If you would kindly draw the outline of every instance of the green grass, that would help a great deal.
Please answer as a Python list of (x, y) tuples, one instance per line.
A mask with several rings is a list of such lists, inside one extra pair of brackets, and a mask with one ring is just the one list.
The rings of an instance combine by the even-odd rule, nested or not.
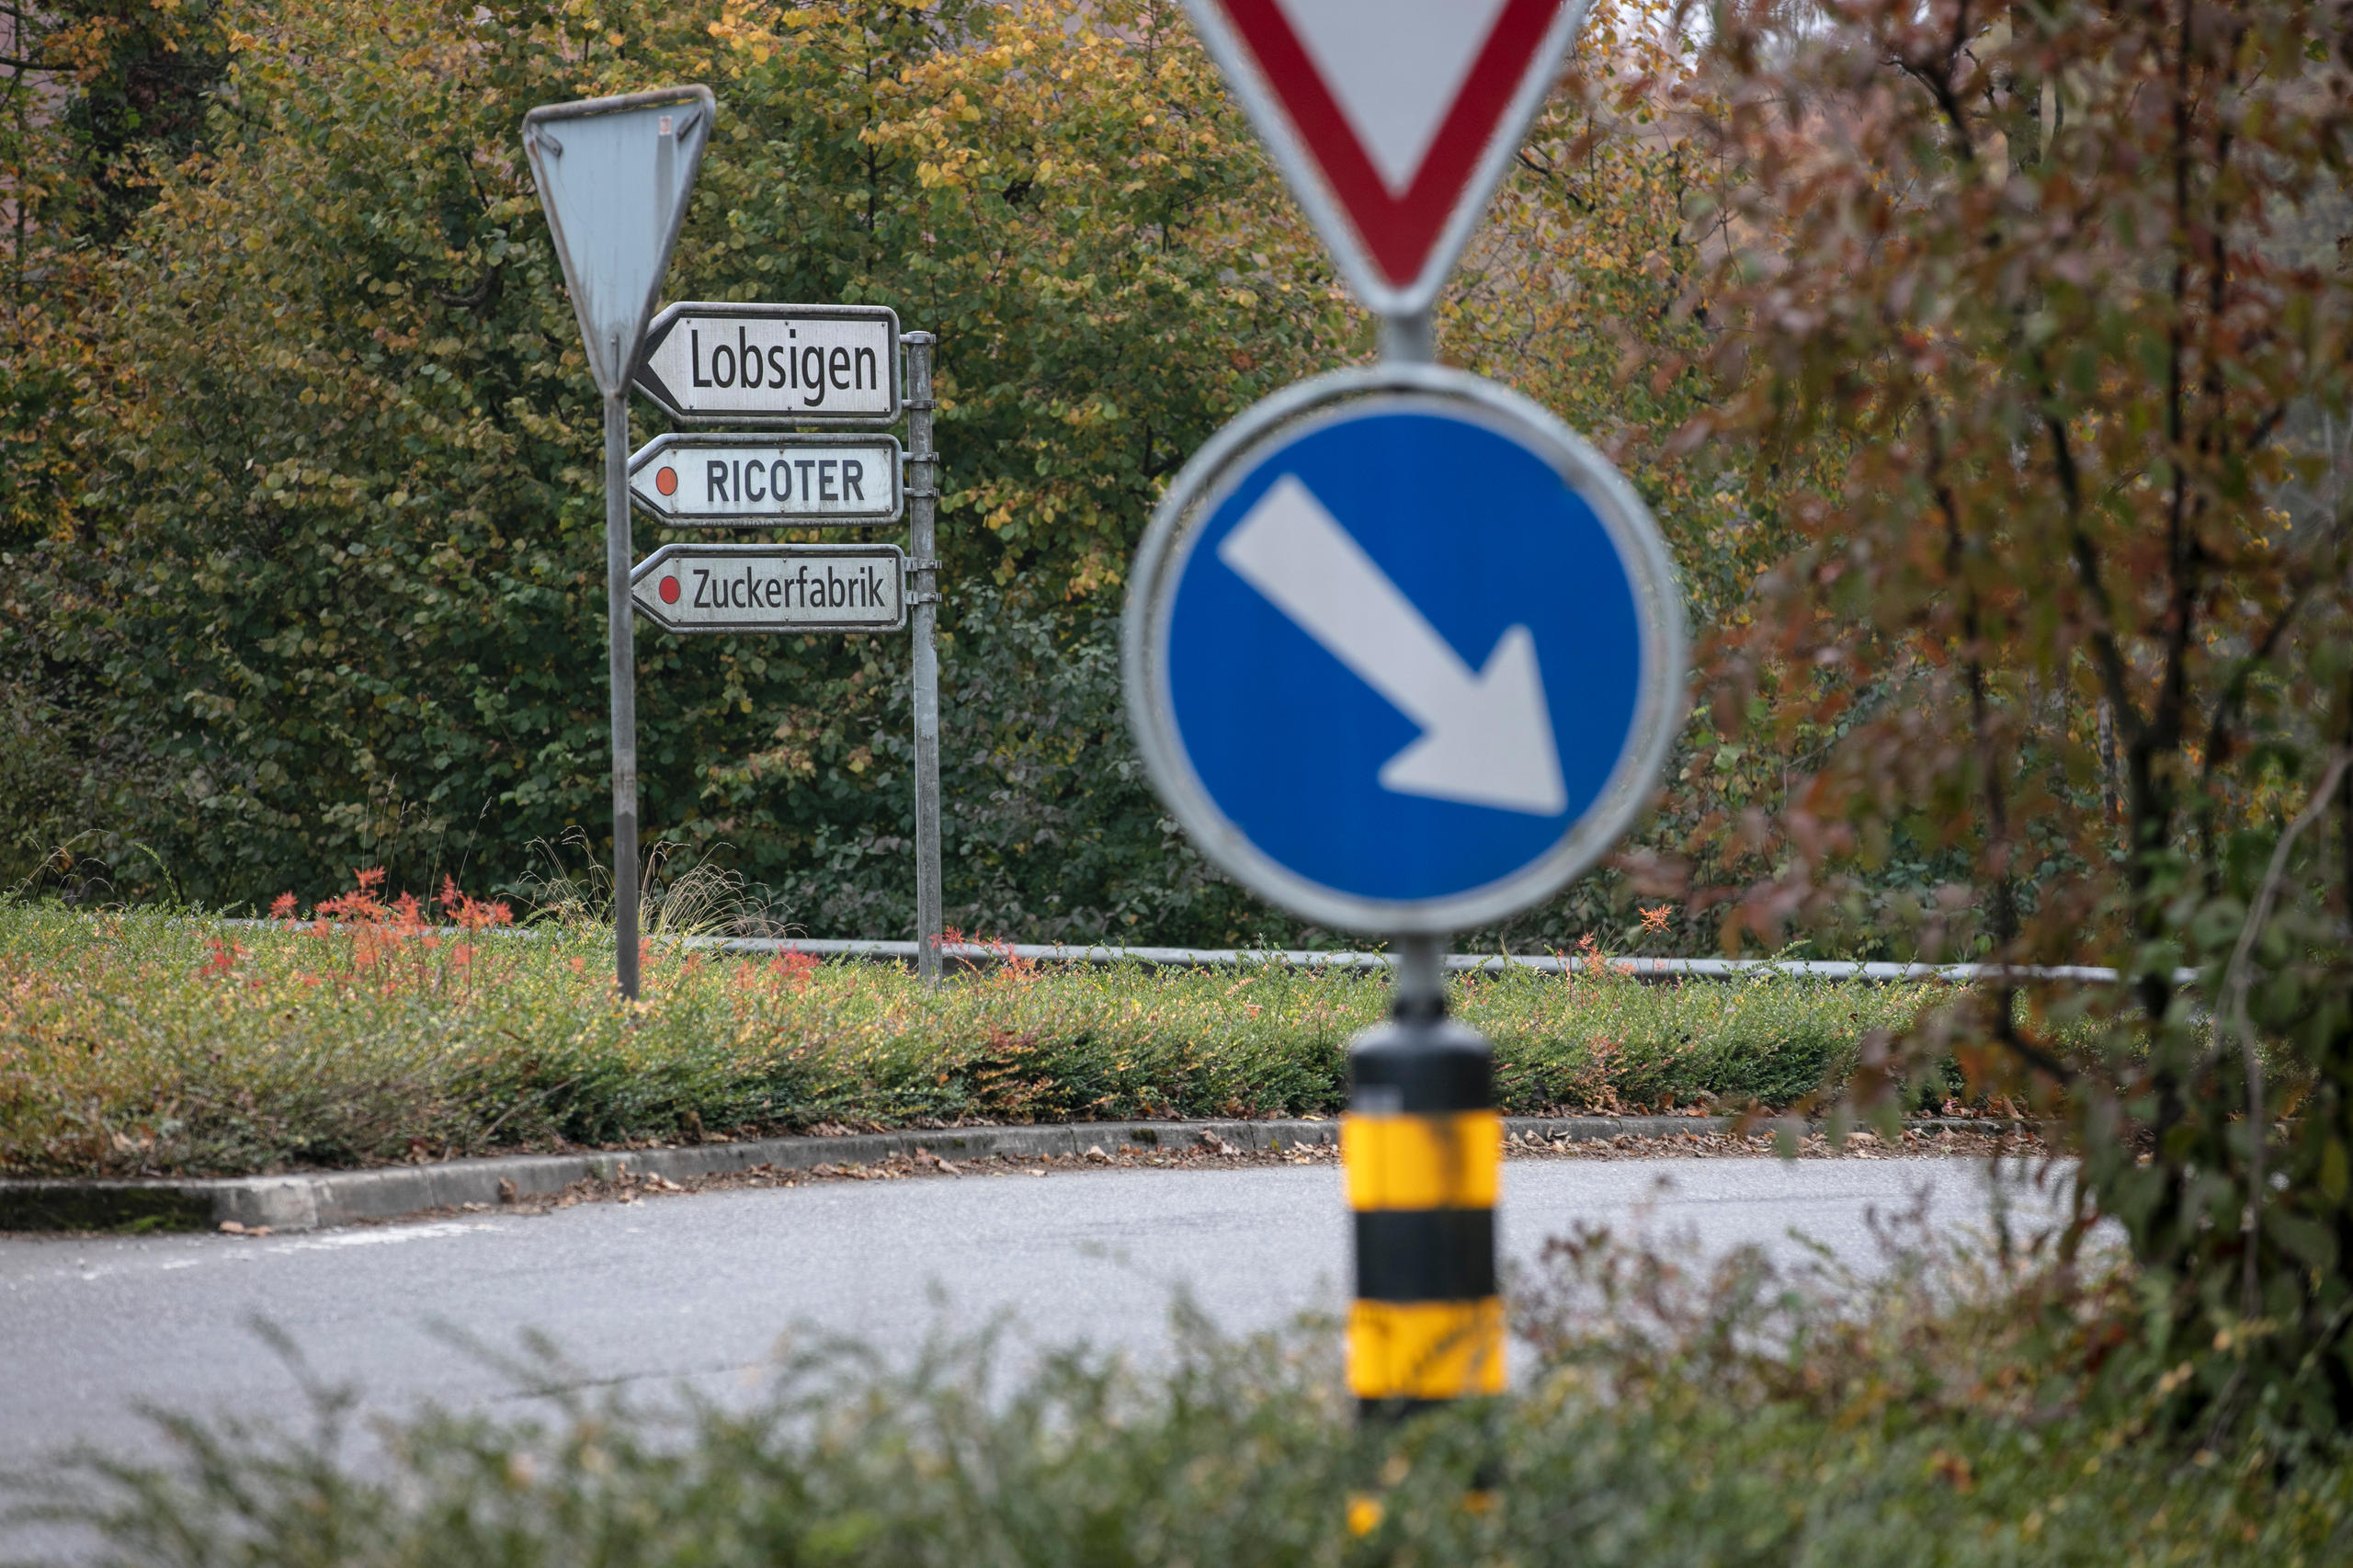
[[(1332, 972), (1009, 967), (928, 988), (894, 967), (736, 959), (654, 943), (642, 1002), (625, 1006), (611, 993), (609, 943), (584, 923), (450, 941), (385, 913), (369, 927), (254, 929), (153, 911), (99, 913), (0, 903), (0, 1175), (233, 1174), (354, 1165), (530, 1147), (799, 1130), (824, 1121), (881, 1124), (1335, 1113), (1342, 1100), (1345, 1041), (1381, 1015), (1386, 984), (1376, 977)], [(1789, 1104), (1843, 1071), (1868, 1030), (1899, 1028), (1948, 992), (1937, 985), (1868, 986), (1775, 977), (1679, 986), (1519, 973), (1460, 982), (1456, 1011), (1495, 1044), (1499, 1098), (1511, 1113)]]
[[(1342, 1397), (1330, 1324), (1237, 1344), (1191, 1326), (1173, 1367), (1143, 1372), (1094, 1354), (995, 1358), (987, 1342), (943, 1343), (912, 1365), (888, 1365), (849, 1345), (802, 1345), (763, 1399), (655, 1415), (624, 1399), (561, 1393), (548, 1416), (426, 1415), (385, 1426), (373, 1457), (344, 1457), (345, 1404), (323, 1392), (317, 1429), (295, 1436), (181, 1416), (165, 1422), (175, 1457), (157, 1466), (85, 1460), (67, 1473), (21, 1483), (44, 1517), (95, 1532), (109, 1563), (241, 1563), (252, 1568), (733, 1568), (790, 1563), (856, 1568), (1969, 1568), (2338, 1564), (2353, 1543), (2353, 1466), (2340, 1449), (2270, 1447), (2258, 1433), (2215, 1438), (2157, 1358), (2115, 1347), (2132, 1327), (2129, 1280), (1902, 1268), (1877, 1285), (1775, 1274), (1750, 1256), (1703, 1280), (1585, 1237), (1519, 1292), (1521, 1323), (1539, 1348), (1519, 1392), (1368, 1434)], [(578, 1387), (551, 1358), (542, 1387)]]

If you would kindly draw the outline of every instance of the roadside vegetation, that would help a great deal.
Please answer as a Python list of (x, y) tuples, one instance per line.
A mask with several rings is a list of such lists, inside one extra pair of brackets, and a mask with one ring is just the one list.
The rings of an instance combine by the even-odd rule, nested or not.
[[(57, 904), (0, 903), (0, 1175), (239, 1174), (553, 1147), (801, 1131), (824, 1124), (918, 1126), (960, 1122), (1337, 1114), (1344, 1096), (1344, 1042), (1382, 1013), (1385, 978), (1265, 965), (1235, 971), (1004, 963), (927, 988), (896, 966), (820, 962), (803, 954), (734, 956), (650, 938), (642, 998), (632, 1006), (614, 996), (609, 932), (586, 920), (551, 917), (517, 932), (505, 904), (383, 896), (372, 874), (361, 888), (261, 928), (153, 909), (91, 914)], [(1570, 978), (1519, 972), (1459, 980), (1457, 1011), (1495, 1042), (1499, 1099), (1510, 1113), (1784, 1108), (1851, 1070), (1866, 1040), (1888, 1038), (1957, 994), (1946, 985), (1825, 983), (1779, 974), (1735, 983), (1650, 984), (1612, 973)], [(1960, 1089), (1957, 1073), (1919, 1085), (1915, 1102), (1933, 1105)]]

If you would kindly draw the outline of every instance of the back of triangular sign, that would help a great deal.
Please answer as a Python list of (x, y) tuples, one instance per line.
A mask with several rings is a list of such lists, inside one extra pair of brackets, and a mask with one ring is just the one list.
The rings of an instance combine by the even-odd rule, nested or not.
[(688, 85), (538, 108), (525, 117), (523, 140), (578, 318), (592, 377), (608, 395), (626, 386), (647, 324), (653, 314), (715, 115), (715, 101), (708, 87)]

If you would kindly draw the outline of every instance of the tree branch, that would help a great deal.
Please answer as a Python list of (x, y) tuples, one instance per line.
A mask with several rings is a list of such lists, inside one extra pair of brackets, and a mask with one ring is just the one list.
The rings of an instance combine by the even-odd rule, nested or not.
[(1959, 582), (1962, 597), (1962, 653), (1970, 699), (1972, 736), (1985, 801), (1993, 888), (1995, 937), (2002, 955), (2002, 979), (1996, 990), (1995, 1037), (2031, 1068), (2063, 1085), (2074, 1081), (2076, 1073), (2045, 1049), (2025, 1039), (2017, 1028), (2015, 1016), (2018, 988), (2009, 981), (2018, 933), (2016, 887), (2009, 869), (2010, 829), (2007, 800), (2000, 771), (2001, 754), (1993, 733), (1990, 699), (1982, 648), (1982, 609), (1976, 585), (1966, 571), (1965, 535), (1958, 502), (1943, 473), (1944, 447), (1941, 426), (1932, 418), (1928, 425), (1930, 490), (1947, 523), (1947, 572)]
[(2257, 1260), (2259, 1212), (2265, 1196), (2264, 1145), (2268, 1134), (2264, 1110), (2264, 1080), (2261, 1058), (2246, 1015), (2252, 951), (2270, 916), (2285, 876), (2288, 858), (2297, 839), (2327, 808), (2353, 756), (2341, 747), (2330, 754), (2326, 770), (2300, 812), (2278, 841), (2256, 897), (2246, 916), (2225, 972), (2218, 1015), (2218, 1035), (2235, 1032), (2242, 1051), (2247, 1096), (2248, 1188), (2244, 1221), (2245, 1238), (2243, 1255), (2243, 1312), (2247, 1318), (2258, 1316), (2260, 1302)]
[[(2207, 733), (2200, 775), (2201, 783), (2211, 783), (2220, 767), (2229, 728), (2242, 709), (2254, 672), (2268, 659), (2316, 585), (2321, 574), (2316, 571), (2298, 574), (2291, 581), (2289, 598), (2243, 658), (2238, 661), (2217, 701)], [(2332, 534), (2340, 534), (2353, 516), (2350, 512), (2332, 526)]]
[(2041, 378), (2038, 356), (2039, 379), (2043, 380), (2040, 415), (2050, 441), (2067, 518), (2071, 557), (2078, 582), (2091, 599), (2099, 621), (2087, 635), (2105, 691), (2118, 721), (2126, 729), (2128, 744), (2138, 737), (2146, 727), (2130, 691), (2130, 670), (2115, 634), (2114, 603), (2105, 585), (2098, 548), (2085, 527), (2081, 478), (2063, 422), (2050, 412), (2048, 378)]
[(1974, 165), (1977, 155), (1966, 114), (1952, 85), (1953, 62), (1963, 52), (1969, 30), (1970, 6), (1965, 1), (1955, 8), (1952, 31), (1944, 56), (1933, 72), (1920, 63), (1898, 57), (1889, 62), (1893, 67), (1927, 88), (1952, 131), (1953, 147), (1962, 163)]

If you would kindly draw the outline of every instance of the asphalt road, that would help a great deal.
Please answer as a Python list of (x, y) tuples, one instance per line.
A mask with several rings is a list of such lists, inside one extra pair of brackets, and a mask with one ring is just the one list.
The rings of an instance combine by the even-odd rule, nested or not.
[[(0, 1241), (0, 1471), (24, 1472), (70, 1443), (153, 1456), (162, 1449), (138, 1405), (300, 1417), (304, 1407), (296, 1376), (250, 1325), (257, 1316), (279, 1325), (322, 1379), (358, 1385), (368, 1410), (395, 1412), (422, 1401), (493, 1409), (525, 1396), (449, 1337), (450, 1331), (511, 1353), (532, 1328), (551, 1335), (584, 1382), (659, 1393), (685, 1383), (716, 1395), (756, 1386), (782, 1332), (798, 1324), (839, 1331), (904, 1352), (940, 1327), (970, 1328), (1008, 1311), (1031, 1345), (1089, 1341), (1152, 1355), (1168, 1345), (1168, 1305), (1182, 1288), (1229, 1332), (1267, 1328), (1343, 1300), (1348, 1259), (1336, 1170), (1319, 1167), (1094, 1171), (818, 1185), (576, 1207), (540, 1216), (504, 1215), (287, 1236)], [(1506, 1168), (1502, 1223), (1506, 1253), (1524, 1260), (1577, 1220), (1637, 1230), (1711, 1254), (1745, 1241), (1788, 1249), (1793, 1229), (1866, 1267), (1882, 1256), (1866, 1215), (1907, 1210), (1924, 1196), (1939, 1221), (1983, 1226), (1994, 1198), (1984, 1165), (1974, 1161), (1517, 1161)]]

